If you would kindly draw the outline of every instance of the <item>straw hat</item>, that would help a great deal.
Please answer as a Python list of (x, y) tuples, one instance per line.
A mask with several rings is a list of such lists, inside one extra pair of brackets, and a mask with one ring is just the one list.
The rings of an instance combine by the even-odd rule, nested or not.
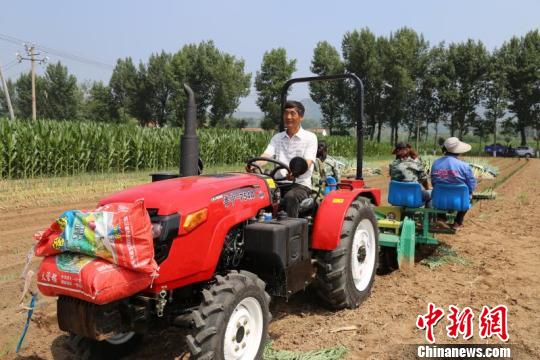
[(443, 144), (447, 151), (454, 154), (460, 154), (465, 153), (471, 150), (471, 145), (468, 144), (460, 141), (457, 137), (451, 137), (447, 139), (446, 139)]

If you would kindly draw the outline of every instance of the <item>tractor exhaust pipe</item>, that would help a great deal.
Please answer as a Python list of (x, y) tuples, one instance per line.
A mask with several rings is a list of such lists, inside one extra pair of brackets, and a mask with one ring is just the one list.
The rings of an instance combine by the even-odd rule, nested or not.
[(193, 176), (198, 175), (199, 169), (198, 165), (199, 153), (199, 141), (196, 132), (197, 123), (196, 114), (196, 106), (194, 92), (187, 84), (184, 84), (184, 90), (188, 98), (186, 109), (186, 113), (184, 125), (184, 133), (181, 138), (180, 147), (180, 151), (181, 155), (180, 159), (179, 170), (180, 177)]

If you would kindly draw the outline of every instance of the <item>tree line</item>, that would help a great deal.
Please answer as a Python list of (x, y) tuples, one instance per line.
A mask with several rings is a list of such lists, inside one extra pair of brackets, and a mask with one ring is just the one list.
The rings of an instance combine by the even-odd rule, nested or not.
[[(368, 137), (380, 141), (382, 126), (388, 126), (391, 130), (392, 141), (397, 142), (399, 128), (407, 130), (410, 138), (423, 137), (427, 140), (429, 125), (436, 130), (439, 124), (444, 124), (449, 130), (451, 135), (462, 137), (471, 131), (484, 139), (495, 131), (496, 121), (499, 120), (503, 133), (517, 134), (523, 146), (527, 141), (527, 128), (532, 128), (540, 136), (540, 34), (538, 30), (531, 31), (522, 37), (514, 37), (490, 53), (480, 41), (469, 40), (459, 43), (442, 43), (432, 46), (419, 34), (410, 28), (402, 28), (385, 37), (377, 37), (368, 29), (349, 32), (343, 36), (341, 54), (327, 42), (319, 42), (315, 48), (311, 68), (312, 72), (320, 75), (344, 72), (353, 72), (359, 75), (364, 82)], [(326, 127), (342, 131), (351, 126), (350, 110), (343, 100), (351, 96), (349, 86), (345, 84), (316, 83), (310, 87), (312, 98), (320, 104)]]
[[(452, 135), (462, 137), (470, 132), (484, 139), (495, 131), (518, 135), (522, 144), (527, 143), (528, 129), (533, 129), (540, 137), (540, 33), (536, 29), (520, 37), (515, 36), (496, 49), (488, 51), (482, 42), (470, 40), (456, 43), (430, 45), (421, 34), (410, 28), (402, 28), (386, 36), (376, 36), (367, 28), (345, 33), (342, 40), (341, 52), (325, 41), (319, 42), (314, 49), (310, 70), (318, 75), (354, 72), (364, 81), (365, 91), (366, 136), (380, 142), (383, 128), (390, 129), (392, 142), (397, 142), (399, 130), (407, 130), (409, 139), (428, 139), (430, 127), (436, 132), (440, 124), (446, 126)], [(250, 93), (252, 74), (245, 71), (245, 61), (218, 49), (211, 40), (185, 46), (175, 53), (162, 52), (151, 55), (147, 61), (135, 64), (131, 58), (118, 59), (108, 84), (97, 82), (78, 84), (77, 79), (60, 63), (47, 65), (44, 75), (36, 78), (38, 117), (70, 120), (79, 119), (123, 123), (132, 119), (141, 125), (182, 126), (185, 102), (182, 84), (187, 82), (196, 92), (200, 125), (211, 127), (240, 127), (246, 123), (231, 117), (242, 99)], [(253, 80), (257, 95), (257, 104), (264, 114), (261, 126), (266, 129), (274, 129), (280, 121), (280, 87), (296, 70), (296, 60), (289, 58), (284, 47), (265, 51), (261, 65)], [(333, 134), (346, 133), (355, 123), (353, 108), (354, 91), (348, 82), (322, 82), (309, 84), (311, 98), (321, 106), (322, 124)], [(15, 81), (8, 80), (17, 118), (31, 118), (31, 80), (29, 74), (23, 74)], [(3, 94), (0, 98), (0, 116), (5, 116), (7, 108)]]

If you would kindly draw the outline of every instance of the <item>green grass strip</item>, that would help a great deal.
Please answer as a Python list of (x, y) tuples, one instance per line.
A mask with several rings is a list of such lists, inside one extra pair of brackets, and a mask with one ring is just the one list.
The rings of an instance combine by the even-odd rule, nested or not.
[(433, 268), (441, 266), (445, 264), (460, 264), (468, 267), (471, 263), (470, 261), (458, 255), (454, 249), (444, 245), (442, 245), (437, 248), (436, 253), (420, 261), (420, 263), (429, 267), (429, 268)]
[(266, 360), (339, 360), (344, 358), (347, 353), (347, 349), (345, 347), (341, 346), (325, 349), (315, 350), (307, 352), (298, 352), (285, 350), (281, 350), (273, 349), (272, 342), (268, 342), (266, 346), (264, 352), (263, 358)]

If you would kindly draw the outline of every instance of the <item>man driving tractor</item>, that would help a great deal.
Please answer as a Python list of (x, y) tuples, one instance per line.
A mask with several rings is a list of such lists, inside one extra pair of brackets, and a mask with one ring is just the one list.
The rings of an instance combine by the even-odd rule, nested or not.
[[(261, 156), (261, 157), (272, 158), (287, 164), (295, 157), (300, 157), (307, 161), (308, 169), (305, 173), (298, 176), (292, 184), (282, 189), (286, 212), (289, 217), (298, 217), (300, 204), (305, 199), (310, 195), (312, 187), (311, 180), (313, 169), (313, 164), (316, 158), (317, 150), (317, 138), (315, 134), (305, 130), (301, 126), (302, 120), (303, 122), (305, 109), (301, 102), (295, 101), (287, 101), (284, 108), (283, 119), (286, 130), (275, 134)], [(246, 170), (253, 173), (253, 168), (247, 165)], [(293, 180), (292, 176), (288, 176), (288, 180)], [(263, 165), (262, 160), (259, 165)]]

